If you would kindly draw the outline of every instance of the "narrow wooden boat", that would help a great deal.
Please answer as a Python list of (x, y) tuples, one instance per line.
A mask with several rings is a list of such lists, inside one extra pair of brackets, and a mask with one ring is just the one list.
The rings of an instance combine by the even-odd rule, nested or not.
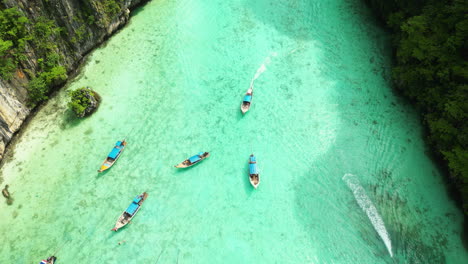
[(102, 172), (112, 167), (117, 160), (118, 159), (125, 148), (126, 144), (127, 144), (125, 140), (121, 140), (123, 141), (117, 141), (114, 147), (102, 164), (98, 172)]
[(201, 152), (198, 154), (193, 156), (177, 165), (174, 166), (177, 168), (186, 168), (194, 165), (200, 162), (210, 156), (211, 155), (207, 152)]
[(243, 101), (241, 105), (241, 110), (244, 115), (250, 108), (253, 97), (253, 86), (251, 86), (247, 91), (245, 95), (244, 96)]
[(142, 204), (146, 199), (149, 195), (145, 192), (135, 197), (130, 205), (122, 214), (117, 221), (114, 228), (113, 227), (112, 231), (116, 231), (128, 224), (136, 214), (139, 210)]
[(255, 156), (252, 154), (251, 153), (249, 160), (249, 179), (252, 186), (256, 189), (258, 186), (260, 182), (260, 178), (257, 165)]
[(38, 264), (54, 264), (56, 260), (56, 257), (54, 256), (49, 256), (51, 257), (47, 258), (47, 260), (43, 260)]

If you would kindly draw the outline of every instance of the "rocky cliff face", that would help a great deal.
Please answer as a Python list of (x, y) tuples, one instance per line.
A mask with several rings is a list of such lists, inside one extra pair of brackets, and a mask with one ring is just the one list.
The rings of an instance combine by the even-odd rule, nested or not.
[[(124, 25), (129, 19), (130, 9), (147, 0), (1, 0), (0, 9), (16, 7), (33, 23), (42, 19), (54, 21), (56, 25), (61, 28), (60, 34), (40, 41), (47, 41), (55, 44), (55, 51), (62, 59), (59, 64), (70, 72), (77, 68), (86, 54), (112, 34), (120, 27)], [(0, 160), (2, 159), (5, 147), (31, 112), (31, 110), (27, 104), (28, 98), (27, 86), (30, 77), (35, 75), (38, 68), (39, 57), (33, 47), (29, 47), (26, 54), (26, 58), (22, 61), (13, 78), (8, 81), (0, 79)]]

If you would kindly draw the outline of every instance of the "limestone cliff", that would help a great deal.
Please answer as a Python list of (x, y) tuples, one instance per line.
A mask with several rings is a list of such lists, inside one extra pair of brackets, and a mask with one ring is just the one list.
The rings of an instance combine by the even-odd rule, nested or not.
[[(54, 22), (56, 26), (60, 28), (60, 34), (41, 41), (54, 43), (54, 50), (61, 58), (60, 65), (70, 72), (77, 68), (86, 54), (127, 22), (129, 18), (130, 9), (147, 0), (1, 0), (0, 9), (5, 9), (15, 7), (33, 23), (42, 19)], [(28, 46), (26, 56), (21, 62), (12, 79), (8, 80), (0, 79), (0, 160), (2, 159), (5, 147), (10, 141), (13, 135), (21, 126), (32, 110), (28, 104), (28, 91), (26, 87), (30, 79), (38, 70), (39, 56), (33, 46)]]

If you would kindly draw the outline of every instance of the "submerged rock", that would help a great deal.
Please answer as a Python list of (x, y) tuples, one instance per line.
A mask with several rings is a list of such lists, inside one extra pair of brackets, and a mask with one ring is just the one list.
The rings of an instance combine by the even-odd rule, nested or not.
[(12, 198), (10, 196), (10, 192), (9, 194), (8, 187), (10, 186), (6, 185), (2, 191), (3, 196), (8, 199)]
[(2, 194), (6, 199), (7, 205), (11, 205), (13, 204), (13, 200), (8, 190), (9, 185), (5, 185), (4, 189), (2, 189)]

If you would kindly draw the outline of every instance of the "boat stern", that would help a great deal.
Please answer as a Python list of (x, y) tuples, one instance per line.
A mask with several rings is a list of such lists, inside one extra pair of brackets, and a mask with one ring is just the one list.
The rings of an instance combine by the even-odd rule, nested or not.
[(110, 168), (110, 167), (106, 165), (102, 165), (98, 171), (98, 172), (102, 172)]
[(245, 105), (241, 105), (241, 110), (242, 114), (244, 114), (250, 109), (243, 106)]

